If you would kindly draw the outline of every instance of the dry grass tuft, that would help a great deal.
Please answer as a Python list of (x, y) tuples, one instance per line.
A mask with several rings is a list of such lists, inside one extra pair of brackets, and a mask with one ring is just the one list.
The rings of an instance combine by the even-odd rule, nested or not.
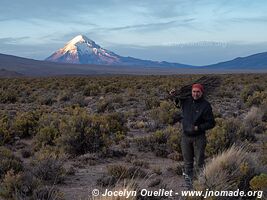
[(216, 156), (209, 162), (208, 162), (195, 183), (196, 188), (199, 190), (203, 190), (207, 189), (212, 190), (228, 190), (245, 189), (249, 187), (248, 183), (251, 178), (258, 172), (259, 167), (251, 155), (244, 146), (240, 147), (234, 145), (227, 150)]

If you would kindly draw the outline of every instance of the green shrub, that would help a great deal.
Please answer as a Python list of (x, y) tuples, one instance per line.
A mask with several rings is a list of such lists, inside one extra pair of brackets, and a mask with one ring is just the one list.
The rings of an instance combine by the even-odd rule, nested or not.
[(0, 197), (2, 197), (5, 199), (31, 199), (35, 191), (40, 185), (40, 181), (33, 176), (32, 174), (28, 173), (23, 173), (21, 172), (17, 174), (15, 174), (13, 170), (7, 172), (1, 184), (0, 185)]
[(251, 179), (249, 183), (250, 185), (250, 187), (251, 189), (256, 191), (261, 190), (267, 190), (267, 174), (263, 173), (262, 173), (259, 175), (255, 176)]
[(107, 112), (115, 110), (114, 109), (114, 107), (113, 102), (106, 99), (101, 99), (97, 102), (96, 107), (98, 113), (102, 113), (107, 111)]
[(101, 90), (99, 86), (94, 84), (92, 84), (85, 86), (85, 87), (83, 91), (83, 94), (86, 96), (95, 96), (100, 95), (98, 94), (102, 91)]
[(241, 96), (244, 102), (247, 102), (249, 96), (251, 96), (255, 93), (253, 92), (260, 92), (264, 90), (265, 89), (261, 86), (257, 84), (252, 84), (254, 85), (246, 85), (242, 91), (241, 94)]
[(267, 100), (267, 93), (265, 91), (261, 92), (257, 91), (252, 94), (254, 95), (252, 95), (247, 98), (246, 104), (249, 108), (250, 107), (254, 105), (255, 106), (259, 106), (263, 103), (266, 98)]
[(151, 117), (156, 123), (159, 127), (165, 126), (169, 124), (173, 124), (175, 115), (177, 113), (177, 109), (176, 108), (171, 102), (164, 101), (160, 103), (160, 106), (151, 110)]
[(0, 146), (4, 144), (10, 143), (13, 140), (14, 136), (14, 135), (10, 128), (10, 120), (8, 116), (6, 115), (2, 115), (4, 116), (0, 116)]
[(6, 199), (13, 199), (15, 192), (20, 188), (22, 183), (21, 182), (21, 174), (16, 174), (11, 170), (6, 173), (0, 186), (0, 196)]
[(220, 119), (216, 119), (216, 124), (215, 128), (214, 128), (208, 132), (207, 137), (208, 142), (207, 143), (206, 151), (208, 156), (214, 155), (225, 150), (235, 143), (239, 141), (255, 141), (255, 136), (254, 134), (249, 127), (245, 127), (243, 123), (239, 120), (234, 118), (231, 118), (226, 120)]
[(10, 103), (16, 103), (18, 99), (18, 92), (16, 90), (10, 89), (6, 89), (4, 92), (3, 89), (0, 93), (0, 102), (5, 104)]
[(11, 150), (10, 150), (3, 146), (0, 146), (0, 180), (8, 171), (13, 170), (14, 173), (17, 173), (23, 170), (23, 166), (21, 160), (15, 157)]
[(61, 146), (65, 152), (72, 155), (76, 155), (83, 154), (89, 152), (96, 152), (101, 151), (102, 148), (109, 145), (112, 140), (112, 138), (118, 140), (119, 138), (123, 139), (122, 135), (125, 135), (127, 129), (125, 127), (125, 120), (123, 114), (115, 113), (103, 115), (88, 115), (86, 111), (81, 109), (75, 109), (73, 115), (65, 118), (61, 121), (59, 130), (60, 132), (60, 136), (57, 141), (57, 145)]
[(165, 130), (161, 131), (158, 130), (151, 135), (149, 136), (138, 138), (134, 140), (137, 145), (138, 150), (147, 152), (150, 151), (154, 152), (156, 156), (163, 157), (167, 157), (170, 153), (174, 152), (180, 154), (181, 152), (180, 144), (181, 138), (181, 128), (179, 127), (172, 127), (168, 126)]
[(158, 97), (156, 96), (147, 96), (145, 99), (145, 109), (148, 110), (155, 108), (160, 106), (160, 102)]
[(52, 146), (56, 145), (56, 141), (55, 141), (59, 136), (59, 130), (56, 128), (52, 126), (48, 126), (40, 129), (34, 139), (35, 139), (35, 146), (36, 148), (40, 148), (44, 146), (50, 145)]
[(21, 113), (18, 113), (14, 120), (14, 128), (16, 132), (17, 135), (22, 138), (34, 136), (36, 134), (38, 127), (38, 119), (39, 117), (37, 113), (35, 112), (25, 112)]
[(72, 95), (71, 91), (62, 91), (58, 97), (58, 100), (61, 102), (65, 102), (71, 100), (72, 96), (73, 98), (73, 93)]

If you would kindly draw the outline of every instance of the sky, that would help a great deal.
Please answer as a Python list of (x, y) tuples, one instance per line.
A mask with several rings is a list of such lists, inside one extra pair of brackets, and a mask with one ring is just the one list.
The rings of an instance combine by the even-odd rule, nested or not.
[(267, 51), (267, 0), (141, 0), (77, 0), (73, 1), (65, 0), (1, 0), (0, 13), (0, 53), (13, 55), (42, 60), (49, 56), (58, 49), (63, 47), (67, 42), (77, 35), (82, 34), (94, 41), (102, 47), (122, 56), (131, 56), (137, 58), (197, 65), (206, 65), (253, 54)]

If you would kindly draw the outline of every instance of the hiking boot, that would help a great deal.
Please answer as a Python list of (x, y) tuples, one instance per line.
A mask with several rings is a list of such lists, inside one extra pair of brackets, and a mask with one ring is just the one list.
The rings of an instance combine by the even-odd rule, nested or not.
[(184, 173), (183, 174), (185, 182), (185, 186), (186, 186), (188, 190), (193, 190), (193, 186), (192, 179), (188, 174)]

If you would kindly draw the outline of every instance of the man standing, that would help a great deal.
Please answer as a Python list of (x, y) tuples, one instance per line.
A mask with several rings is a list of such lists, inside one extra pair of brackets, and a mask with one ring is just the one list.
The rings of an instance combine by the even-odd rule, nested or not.
[[(193, 189), (192, 181), (193, 177), (194, 165), (194, 159), (196, 163), (196, 168), (198, 172), (203, 166), (205, 157), (206, 138), (205, 131), (211, 129), (215, 126), (215, 122), (213, 114), (211, 104), (203, 97), (204, 89), (203, 85), (197, 83), (192, 85), (192, 94), (190, 97), (182, 99), (178, 97), (175, 99), (176, 105), (182, 109), (182, 122), (183, 132), (182, 136), (181, 145), (182, 153), (184, 161), (184, 174), (186, 185), (188, 189)], [(169, 95), (175, 95), (175, 90), (171, 90)]]

